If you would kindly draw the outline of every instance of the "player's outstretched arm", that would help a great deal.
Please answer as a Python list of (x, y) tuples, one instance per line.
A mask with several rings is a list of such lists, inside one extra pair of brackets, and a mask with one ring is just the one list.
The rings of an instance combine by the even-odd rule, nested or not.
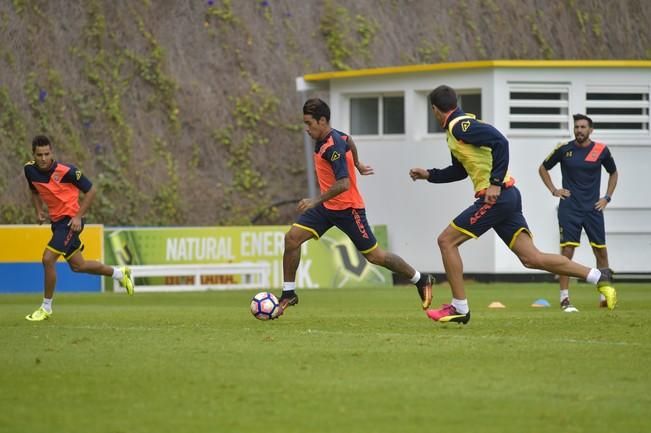
[(370, 166), (363, 163), (359, 161), (358, 152), (354, 141), (352, 137), (348, 136), (347, 143), (349, 146), (352, 153), (355, 166), (361, 175), (370, 175), (374, 174), (374, 169)]
[(409, 175), (413, 181), (420, 180), (427, 180), (429, 176), (429, 174), (428, 170), (421, 168), (413, 168), (409, 170)]
[(462, 164), (453, 156), (451, 156), (452, 160), (452, 164), (444, 169), (439, 169), (431, 168), (433, 169), (412, 168), (410, 171), (410, 177), (415, 181), (420, 179), (424, 179), (431, 183), (449, 183), (465, 179), (468, 175)]
[(361, 175), (373, 175), (374, 173), (374, 169), (370, 166), (359, 162), (355, 165), (358, 171)]

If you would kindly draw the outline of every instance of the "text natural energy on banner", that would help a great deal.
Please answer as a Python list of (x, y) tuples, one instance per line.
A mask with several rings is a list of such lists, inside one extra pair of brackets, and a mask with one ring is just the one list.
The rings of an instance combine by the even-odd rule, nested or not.
[[(271, 290), (282, 286), (282, 263), (284, 235), (288, 228), (284, 226), (243, 226), (239, 227), (160, 228), (105, 228), (105, 257), (108, 264), (151, 265), (239, 263), (268, 263), (271, 270)], [(303, 245), (296, 281), (299, 288), (375, 287), (392, 285), (392, 274), (383, 268), (369, 264), (356, 249), (347, 236), (334, 227), (318, 240), (311, 240)], [(387, 248), (387, 226), (376, 226), (372, 228), (381, 247)], [(224, 278), (238, 279), (239, 276), (215, 276), (218, 283), (229, 283)]]

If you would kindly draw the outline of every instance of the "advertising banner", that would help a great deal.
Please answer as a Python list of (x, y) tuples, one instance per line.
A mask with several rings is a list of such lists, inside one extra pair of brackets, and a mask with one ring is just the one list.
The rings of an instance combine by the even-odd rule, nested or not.
[[(224, 263), (267, 263), (271, 270), (270, 287), (261, 289), (279, 289), (282, 285), (282, 260), (285, 234), (288, 226), (244, 226), (240, 227), (160, 228), (105, 228), (105, 256), (107, 264), (116, 265), (217, 264)], [(377, 287), (393, 285), (391, 272), (368, 263), (344, 233), (333, 227), (320, 240), (310, 240), (303, 245), (296, 283), (299, 288)], [(373, 230), (381, 247), (387, 248), (387, 226), (374, 226)], [(135, 284), (160, 284), (160, 280), (154, 281), (153, 277), (148, 277)], [(239, 276), (222, 275), (217, 283), (229, 283), (223, 279), (236, 280)]]
[[(0, 232), (0, 263), (0, 293), (43, 293), (44, 275), (42, 261), (43, 251), (53, 235), (49, 224), (42, 225), (0, 225)], [(99, 276), (72, 272), (64, 259), (60, 258), (56, 265), (57, 275), (56, 292), (96, 292), (102, 290), (102, 280)], [(84, 244), (83, 256), (87, 260), (103, 261), (103, 225), (90, 224), (85, 226), (80, 238)]]

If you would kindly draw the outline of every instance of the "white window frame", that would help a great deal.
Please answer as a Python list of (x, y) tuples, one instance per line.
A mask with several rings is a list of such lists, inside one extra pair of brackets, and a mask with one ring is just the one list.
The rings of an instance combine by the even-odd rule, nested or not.
[[(644, 85), (635, 86), (604, 84), (602, 85), (587, 85), (584, 96), (585, 108), (585, 114), (589, 116), (596, 125), (600, 122), (616, 123), (620, 122), (625, 123), (639, 123), (646, 124), (646, 129), (598, 129), (595, 124), (595, 134), (599, 134), (599, 136), (626, 135), (638, 135), (647, 136), (651, 135), (651, 91), (650, 86)], [(647, 95), (647, 99), (638, 101), (632, 100), (605, 100), (601, 101), (595, 100), (587, 100), (588, 93), (614, 93), (612, 94), (641, 93)], [(588, 108), (646, 108), (647, 115), (620, 115), (598, 114), (588, 114)]]
[[(572, 100), (571, 83), (510, 82), (508, 82), (506, 99), (507, 103), (507, 112), (506, 110), (508, 133), (509, 136), (560, 136), (564, 137), (570, 135), (573, 129), (573, 120), (570, 111)], [(559, 100), (511, 99), (511, 92), (526, 93), (560, 93), (568, 95), (566, 100)], [(511, 107), (549, 107), (565, 109), (566, 113), (556, 114), (511, 114)], [(558, 129), (532, 128), (511, 128), (511, 122), (542, 122), (544, 121), (551, 122), (565, 123), (567, 127)]]
[[(347, 117), (348, 131), (356, 138), (380, 138), (384, 137), (389, 138), (398, 138), (405, 137), (407, 133), (407, 117), (406, 113), (407, 107), (407, 99), (405, 93), (406, 92), (399, 91), (395, 92), (385, 92), (365, 93), (345, 94), (345, 102), (347, 106)], [(377, 98), (378, 102), (378, 134), (359, 134), (352, 131), (351, 112), (351, 105), (352, 99), (357, 99), (359, 98)], [(401, 133), (387, 134), (383, 132), (384, 128), (384, 97), (403, 97), (403, 115), (404, 131)]]

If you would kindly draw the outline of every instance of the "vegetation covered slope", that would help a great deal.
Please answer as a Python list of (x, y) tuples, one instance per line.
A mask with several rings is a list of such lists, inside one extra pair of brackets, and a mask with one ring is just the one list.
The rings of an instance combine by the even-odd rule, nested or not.
[[(295, 89), (295, 78), (306, 73), (342, 69), (485, 59), (651, 59), (651, 13), (643, 0), (549, 0), (375, 0), (331, 0), (317, 1), (277, 0), (0, 0), (0, 223), (26, 223), (34, 221), (21, 166), (31, 157), (31, 136), (44, 132), (54, 139), (58, 159), (80, 166), (100, 190), (89, 220), (111, 225), (201, 225), (246, 223), (276, 202), (306, 195), (304, 156), (301, 131), (300, 99)], [(286, 223), (294, 216), (290, 205), (265, 213), (259, 222)]]

